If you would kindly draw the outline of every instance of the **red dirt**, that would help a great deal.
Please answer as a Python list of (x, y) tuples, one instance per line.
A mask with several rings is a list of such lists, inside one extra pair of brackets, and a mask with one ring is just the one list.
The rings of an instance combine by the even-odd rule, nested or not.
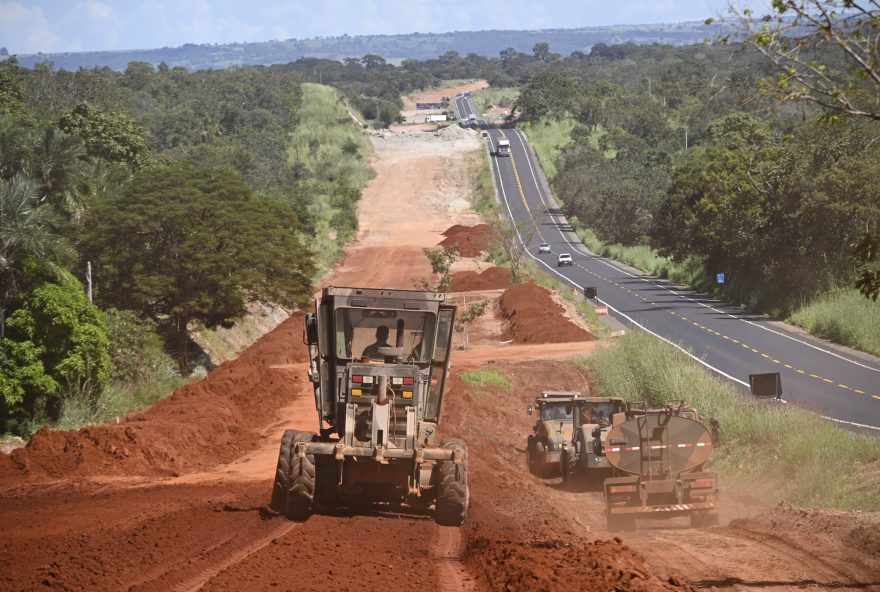
[(502, 313), (509, 321), (510, 325), (507, 331), (502, 335), (502, 339), (512, 340), (516, 343), (538, 344), (543, 343), (557, 343), (595, 340), (595, 337), (585, 330), (564, 318), (562, 307), (554, 302), (549, 291), (532, 282), (513, 286), (505, 291), (499, 302)]
[(298, 343), (302, 328), (301, 317), (291, 317), (271, 332), (268, 339), (258, 341), (234, 360), (222, 364), (202, 380), (189, 383), (144, 412), (130, 414), (122, 423), (87, 427), (74, 431), (55, 431), (44, 428), (34, 435), (27, 446), (0, 457), (0, 484), (55, 478), (88, 477), (100, 475), (173, 475), (185, 469), (204, 468), (231, 461), (256, 445), (260, 437), (258, 431), (265, 426), (265, 420), (297, 394), (302, 376), (291, 378), (269, 365), (304, 361), (307, 357), (303, 347), (287, 347), (291, 343)]
[(508, 269), (496, 267), (490, 267), (482, 272), (470, 271), (457, 272), (452, 275), (452, 282), (450, 291), (455, 292), (462, 292), (501, 289), (507, 288), (511, 286), (511, 275)]
[(460, 255), (463, 257), (478, 257), (482, 253), (488, 250), (489, 246), (499, 237), (494, 228), (487, 224), (479, 224), (474, 226), (455, 225), (447, 229), (443, 234), (446, 238), (440, 242), (440, 246), (446, 246), (450, 247), (457, 243), (460, 248)]

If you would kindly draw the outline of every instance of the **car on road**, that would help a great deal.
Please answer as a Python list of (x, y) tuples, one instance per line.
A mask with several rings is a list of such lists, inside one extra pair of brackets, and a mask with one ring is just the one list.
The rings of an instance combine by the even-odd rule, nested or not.
[(566, 266), (573, 266), (573, 260), (571, 254), (567, 253), (562, 253), (558, 255), (557, 262), (557, 267)]
[(540, 243), (538, 246), (538, 253), (541, 254), (546, 253), (550, 253), (551, 249), (550, 244), (545, 242), (544, 243)]

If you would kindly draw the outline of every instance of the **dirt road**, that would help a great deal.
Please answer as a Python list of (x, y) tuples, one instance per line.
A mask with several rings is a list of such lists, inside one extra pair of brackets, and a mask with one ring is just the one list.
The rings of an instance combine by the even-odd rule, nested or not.
[[(321, 512), (302, 524), (288, 521), (267, 509), (278, 445), (284, 428), (314, 429), (316, 420), (298, 317), (288, 319), (237, 358), (218, 367), (204, 380), (187, 386), (146, 412), (129, 416), (123, 423), (67, 433), (40, 432), (28, 447), (0, 457), (0, 589), (5, 590), (506, 590), (799, 590), (803, 589), (880, 590), (880, 531), (876, 517), (802, 510), (786, 507), (756, 508), (737, 502), (731, 524), (698, 532), (671, 523), (617, 538), (604, 531), (601, 495), (587, 487), (575, 492), (563, 490), (558, 478), (537, 479), (526, 471), (524, 445), (531, 425), (524, 408), (540, 389), (590, 390), (586, 368), (562, 361), (601, 348), (584, 327), (572, 325), (561, 308), (540, 290), (507, 291), (503, 276), (489, 274), (495, 281), (483, 290), (469, 290), (473, 275), (459, 277), (466, 291), (452, 295), (459, 302), (489, 301), (488, 312), (458, 336), (441, 432), (463, 438), (469, 446), (471, 510), (463, 528), (438, 527), (431, 517), (406, 511), (378, 512), (369, 507)], [(438, 244), (452, 224), (477, 224), (476, 216), (460, 204), (469, 192), (458, 169), (464, 154), (479, 145), (476, 139), (459, 129), (448, 136), (376, 137), (375, 177), (361, 203), (361, 234), (326, 284), (408, 288), (431, 272), (420, 248)], [(466, 371), (491, 367), (506, 376), (512, 387), (473, 387), (461, 377)], [(512, 312), (527, 307), (543, 317), (541, 328), (509, 322)], [(555, 344), (534, 335), (569, 336)], [(462, 269), (486, 268), (486, 263), (470, 261)]]

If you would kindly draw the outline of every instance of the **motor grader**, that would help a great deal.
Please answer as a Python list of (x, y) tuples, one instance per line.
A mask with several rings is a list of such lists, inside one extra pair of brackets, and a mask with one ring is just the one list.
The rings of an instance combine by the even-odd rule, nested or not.
[(636, 520), (642, 518), (661, 519), (688, 515), (692, 527), (705, 527), (718, 525), (718, 486), (717, 473), (703, 469), (718, 439), (716, 421), (711, 420), (712, 432), (702, 423), (698, 411), (681, 401), (666, 403), (662, 408), (649, 409), (645, 403), (630, 406), (624, 422), (615, 422), (605, 438), (603, 450), (616, 475), (605, 480), (603, 485), (606, 508), (608, 530), (636, 530)]
[(444, 293), (403, 290), (327, 287), (315, 304), (315, 312), (304, 316), (304, 341), (310, 357), (309, 378), (313, 384), (318, 423), (318, 432), (287, 430), (282, 437), (272, 494), (271, 507), (293, 520), (305, 520), (318, 504), (347, 505), (370, 503), (397, 506), (405, 504), (423, 511), (434, 505), (435, 520), (442, 525), (461, 525), (468, 510), (467, 451), (463, 441), (451, 437), (437, 443), (437, 433), (448, 366), (456, 307), (446, 304)]

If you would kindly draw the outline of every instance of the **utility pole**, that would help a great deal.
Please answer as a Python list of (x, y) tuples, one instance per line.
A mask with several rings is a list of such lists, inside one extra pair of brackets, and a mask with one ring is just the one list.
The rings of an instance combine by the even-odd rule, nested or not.
[(652, 84), (651, 77), (649, 76), (647, 77), (648, 85), (648, 91), (649, 97), (652, 97)]
[(686, 153), (688, 149), (688, 130), (686, 126), (684, 129), (684, 152)]

